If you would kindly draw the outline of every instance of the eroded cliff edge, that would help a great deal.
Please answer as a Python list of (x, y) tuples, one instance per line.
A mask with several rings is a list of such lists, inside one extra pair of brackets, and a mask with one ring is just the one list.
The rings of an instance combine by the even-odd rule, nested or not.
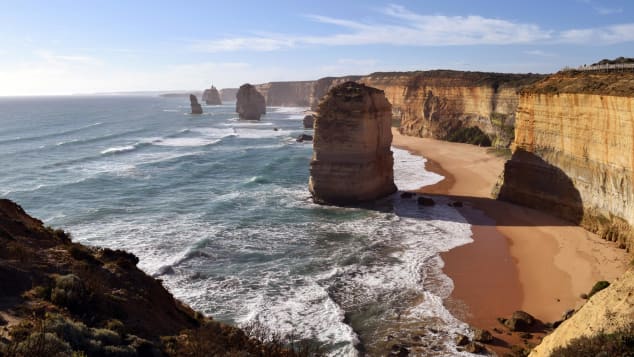
[(476, 128), (487, 136), (494, 146), (506, 147), (512, 142), (516, 108), (519, 101), (518, 91), (523, 87), (544, 78), (541, 74), (513, 74), (440, 70), (432, 71), (398, 72), (379, 72), (363, 76), (328, 77), (313, 81), (291, 82), (275, 82), (257, 85), (257, 89), (265, 96), (269, 106), (309, 106), (315, 111), (320, 100), (330, 89), (347, 81), (355, 81), (384, 91), (386, 97), (392, 106), (392, 118), (400, 121), (401, 132), (406, 135), (456, 141), (461, 141), (462, 132), (468, 128)]
[(500, 199), (546, 211), (578, 224), (608, 240), (615, 241), (622, 248), (630, 249), (632, 245), (632, 225), (634, 221), (634, 199), (632, 170), (634, 166), (634, 73), (597, 73), (561, 72), (526, 88), (521, 92), (518, 105), (512, 158), (505, 165), (505, 169), (494, 193)]

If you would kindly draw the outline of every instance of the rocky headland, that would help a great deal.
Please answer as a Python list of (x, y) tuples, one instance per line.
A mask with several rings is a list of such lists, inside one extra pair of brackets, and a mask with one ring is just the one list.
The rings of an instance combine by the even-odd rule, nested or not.
[(196, 96), (192, 94), (191, 93), (189, 97), (191, 109), (191, 114), (202, 114), (203, 112), (202, 107), (199, 103)]
[(348, 205), (377, 199), (397, 191), (393, 177), (393, 158), (391, 150), (392, 135), (391, 130), (391, 107), (383, 91), (354, 82), (346, 82), (331, 89), (319, 105), (314, 124), (314, 138), (313, 155), (310, 167), (309, 189), (315, 202), (325, 204)]
[(261, 116), (266, 113), (265, 97), (252, 85), (247, 83), (240, 87), (236, 95), (237, 102), (236, 103), (236, 111), (239, 115), (240, 119), (251, 120), (259, 120)]
[(45, 226), (41, 221), (30, 216), (14, 202), (2, 199), (0, 203), (0, 305), (0, 355), (9, 356), (222, 356), (248, 355), (293, 356), (295, 352), (284, 349), (281, 343), (262, 343), (239, 329), (214, 321), (175, 299), (162, 285), (160, 280), (152, 278), (137, 268), (138, 257), (124, 251), (86, 246), (73, 242), (67, 232)]
[(222, 103), (219, 92), (216, 88), (216, 87), (212, 85), (210, 89), (205, 89), (202, 94), (201, 100), (206, 101), (204, 102), (208, 105), (221, 105)]

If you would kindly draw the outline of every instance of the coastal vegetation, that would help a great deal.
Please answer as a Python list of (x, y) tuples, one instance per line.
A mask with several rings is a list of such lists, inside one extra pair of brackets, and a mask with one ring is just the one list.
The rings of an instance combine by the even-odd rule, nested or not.
[(124, 251), (84, 246), (72, 241), (70, 234), (62, 230), (44, 226), (41, 221), (26, 214), (20, 206), (8, 200), (0, 200), (0, 247), (0, 291), (0, 355), (9, 357), (54, 356), (236, 356), (250, 355), (271, 356), (299, 356), (318, 355), (319, 350), (307, 341), (300, 341), (297, 337), (277, 335), (261, 327), (250, 327), (243, 330), (218, 322), (195, 311), (175, 298), (162, 286), (161, 281), (148, 276), (136, 266), (139, 261), (135, 255)]
[(480, 128), (476, 127), (462, 127), (451, 133), (446, 137), (446, 140), (452, 142), (457, 142), (471, 144), (479, 146), (484, 146), (486, 147), (491, 146), (491, 140)]
[(615, 356), (634, 356), (634, 323), (632, 323), (612, 333), (599, 332), (598, 334), (591, 336), (585, 336), (574, 339), (565, 346), (557, 348), (551, 353), (550, 357), (594, 357), (603, 356), (608, 357)]

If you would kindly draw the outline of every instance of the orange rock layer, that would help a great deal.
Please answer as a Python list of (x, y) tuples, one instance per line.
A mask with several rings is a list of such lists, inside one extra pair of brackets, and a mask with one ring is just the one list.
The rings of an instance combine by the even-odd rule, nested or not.
[[(629, 249), (632, 245), (631, 227), (634, 222), (634, 193), (632, 172), (634, 168), (634, 98), (630, 97), (581, 93), (569, 93), (534, 91), (528, 90), (521, 94), (517, 115), (513, 158), (506, 163), (504, 176), (498, 184), (498, 198), (553, 213), (579, 224), (607, 239), (618, 242), (619, 246)], [(537, 88), (545, 87), (542, 82)]]

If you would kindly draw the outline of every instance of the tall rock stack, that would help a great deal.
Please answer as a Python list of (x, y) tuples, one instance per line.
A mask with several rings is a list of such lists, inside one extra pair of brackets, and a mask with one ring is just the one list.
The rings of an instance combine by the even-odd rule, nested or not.
[(190, 93), (189, 99), (190, 97), (191, 113), (192, 114), (201, 114), (203, 113), (202, 108), (197, 99), (195, 95), (191, 94)]
[(383, 91), (354, 82), (346, 82), (331, 89), (319, 105), (314, 125), (314, 142), (313, 155), (310, 167), (309, 189), (316, 203), (344, 205), (374, 200), (390, 194), (396, 191), (393, 176), (393, 158), (391, 148), (392, 137), (391, 128), (391, 105), (386, 98)]
[(210, 89), (205, 89), (202, 95), (202, 100), (208, 105), (221, 105), (222, 103), (219, 92), (216, 88), (216, 87), (212, 85)]
[(236, 96), (237, 101), (236, 104), (236, 111), (239, 115), (240, 119), (253, 120), (259, 120), (261, 115), (266, 113), (265, 97), (257, 91), (253, 85), (247, 83), (240, 87)]

